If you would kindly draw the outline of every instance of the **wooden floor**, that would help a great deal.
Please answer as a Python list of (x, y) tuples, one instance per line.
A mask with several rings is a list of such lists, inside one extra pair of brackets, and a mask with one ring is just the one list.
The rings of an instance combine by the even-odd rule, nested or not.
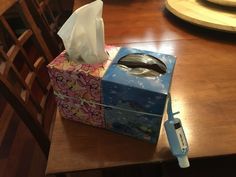
[[(236, 54), (231, 52), (236, 49), (236, 36), (232, 34), (218, 32), (205, 29), (186, 23), (172, 15), (165, 9), (163, 0), (128, 0), (124, 1), (116, 0), (104, 0), (104, 10), (105, 36), (107, 44), (130, 46), (139, 48), (144, 44), (151, 43), (147, 49), (174, 55), (185, 52), (186, 56), (190, 57), (195, 54), (198, 55), (198, 52), (206, 52), (205, 58), (223, 54), (232, 60), (236, 60)], [(43, 177), (46, 166), (46, 160), (38, 146), (23, 124), (16, 116), (7, 122), (0, 120), (0, 128), (4, 127), (4, 131), (0, 131), (0, 177)], [(161, 166), (158, 164), (147, 164), (135, 166), (114, 168), (103, 171), (84, 172), (79, 176), (116, 176), (144, 176), (183, 177), (188, 176), (195, 177), (220, 177), (224, 176), (231, 177), (236, 177), (235, 173), (236, 155), (231, 156), (197, 159), (193, 159), (190, 168), (186, 169), (180, 169), (177, 165), (177, 161), (168, 162)], [(75, 8), (80, 6), (90, 1), (82, 0), (75, 0)], [(215, 50), (215, 52), (207, 53), (207, 49)], [(199, 58), (199, 62), (203, 62), (204, 58)], [(222, 72), (231, 72), (222, 68)], [(180, 64), (184, 58), (179, 60)], [(77, 176), (74, 173), (70, 176)]]

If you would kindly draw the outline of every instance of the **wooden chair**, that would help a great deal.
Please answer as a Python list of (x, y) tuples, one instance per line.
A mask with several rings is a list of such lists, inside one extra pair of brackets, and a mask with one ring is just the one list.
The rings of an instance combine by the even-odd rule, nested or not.
[(62, 4), (63, 0), (26, 0), (27, 4), (32, 15), (37, 25), (41, 29), (43, 37), (47, 39), (47, 45), (50, 49), (53, 55), (53, 57), (56, 57), (64, 48), (62, 41), (57, 34), (58, 31), (63, 24), (72, 12), (73, 2), (73, 0), (69, 0), (65, 1), (68, 7), (69, 8), (65, 9), (65, 4)]
[(5, 4), (0, 6), (0, 27), (1, 31), (0, 40), (0, 93), (12, 107), (34, 136), (46, 157), (48, 156), (50, 144), (50, 130), (55, 112), (56, 106), (52, 90), (47, 72), (46, 64), (52, 60), (52, 56), (45, 43), (24, 1), (22, 0), (17, 1), (13, 0), (8, 0)]
[[(14, 111), (11, 106), (5, 99), (5, 97), (2, 97), (4, 96), (0, 94), (0, 145), (1, 149), (3, 144), (4, 144), (5, 135), (8, 133), (8, 129), (11, 124), (13, 124), (14, 120), (12, 120), (12, 119), (14, 112)], [(16, 125), (15, 123), (14, 125)]]

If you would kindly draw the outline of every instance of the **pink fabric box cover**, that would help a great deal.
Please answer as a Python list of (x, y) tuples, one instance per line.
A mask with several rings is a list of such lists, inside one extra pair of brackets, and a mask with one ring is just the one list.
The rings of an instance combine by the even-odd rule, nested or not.
[(101, 79), (109, 66), (111, 62), (118, 50), (118, 48), (109, 46), (105, 48), (109, 55), (109, 59), (101, 64), (80, 64), (76, 62), (67, 59), (65, 51), (55, 58), (48, 66), (48, 70), (56, 98), (57, 103), (59, 110), (61, 114), (64, 118), (72, 120), (81, 122), (93, 126), (105, 128), (103, 108), (100, 104), (101, 102)]

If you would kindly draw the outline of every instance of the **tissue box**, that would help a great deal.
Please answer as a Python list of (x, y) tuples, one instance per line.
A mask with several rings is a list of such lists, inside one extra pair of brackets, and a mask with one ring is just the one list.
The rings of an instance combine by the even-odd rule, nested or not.
[[(103, 77), (102, 82), (102, 102), (106, 105), (110, 105), (104, 109), (106, 128), (107, 128), (113, 131), (132, 136), (140, 139), (144, 139), (152, 143), (156, 142), (159, 136), (160, 127), (170, 86), (175, 63), (175, 59), (173, 56), (146, 51), (136, 50), (137, 49), (122, 48), (117, 55)], [(124, 56), (128, 54), (137, 54), (137, 53), (149, 55), (158, 58), (165, 63), (167, 70), (166, 74), (161, 74), (156, 77), (142, 77), (130, 74), (118, 65), (118, 61)]]
[[(115, 132), (146, 140), (155, 144), (158, 138), (162, 119), (165, 107), (167, 97), (170, 87), (175, 61), (173, 56), (135, 49), (124, 48), (108, 47), (106, 49), (110, 55), (110, 59), (101, 64), (94, 65), (86, 64), (79, 64), (67, 60), (64, 53), (60, 54), (56, 59), (48, 65), (49, 74), (52, 82), (58, 105), (60, 112), (64, 118), (77, 121), (94, 126), (108, 129)], [(161, 59), (167, 65), (167, 73), (159, 75), (158, 77), (141, 77), (130, 74), (124, 70), (117, 64), (120, 58), (131, 53), (144, 53)]]
[[(106, 60), (104, 63), (100, 64), (90, 65), (92, 64), (79, 64), (67, 59), (65, 51), (58, 56), (48, 65), (48, 70), (54, 91), (56, 97), (57, 105), (61, 114), (64, 118), (72, 120), (81, 122), (93, 126), (105, 128), (105, 125), (103, 113), (103, 107), (99, 103), (101, 103), (101, 79), (111, 62), (111, 59)], [(115, 55), (118, 49), (113, 47), (107, 47), (106, 49), (108, 50), (111, 56)], [(97, 103), (99, 104), (93, 104)]]

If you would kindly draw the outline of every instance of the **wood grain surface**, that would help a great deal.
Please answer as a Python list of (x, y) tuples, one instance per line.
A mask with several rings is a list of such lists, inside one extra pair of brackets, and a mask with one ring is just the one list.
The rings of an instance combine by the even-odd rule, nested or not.
[(231, 32), (236, 33), (236, 13), (235, 9), (230, 9), (222, 6), (222, 7), (217, 6), (204, 0), (166, 0), (166, 6), (168, 9), (170, 11), (175, 15), (182, 19), (194, 24), (209, 28)]
[[(236, 154), (236, 72), (235, 68), (236, 54), (236, 35), (199, 28), (198, 26), (193, 26), (180, 20), (164, 9), (164, 1), (151, 0), (147, 1), (120, 1), (104, 0), (104, 10), (103, 14), (105, 26), (105, 36), (107, 44), (112, 45), (131, 47), (169, 54), (177, 56), (177, 61), (172, 84), (173, 110), (180, 111), (179, 118), (181, 118), (188, 140), (190, 148), (189, 154), (190, 160), (194, 158), (199, 158), (212, 157), (232, 154)], [(161, 163), (171, 159), (175, 159), (170, 152), (165, 132), (162, 126), (158, 144), (152, 145), (145, 142), (121, 135), (105, 130), (92, 127), (66, 120), (62, 118), (57, 114), (52, 140), (46, 173), (51, 174), (61, 172), (81, 171), (91, 169), (96, 169), (133, 164), (157, 162)]]

